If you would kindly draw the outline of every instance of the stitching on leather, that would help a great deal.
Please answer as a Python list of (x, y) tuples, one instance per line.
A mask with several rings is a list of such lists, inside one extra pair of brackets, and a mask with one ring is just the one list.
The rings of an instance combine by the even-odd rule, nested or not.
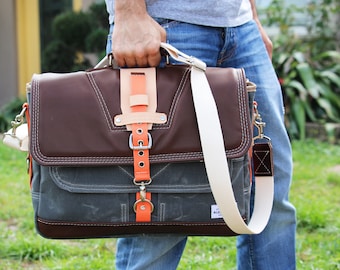
[(99, 103), (102, 109), (102, 111), (104, 115), (108, 126), (110, 130), (113, 130), (114, 126), (113, 121), (111, 118), (111, 117), (110, 113), (106, 104), (103, 96), (97, 84), (96, 83), (94, 78), (92, 74), (87, 72), (86, 74), (95, 93)]
[(97, 224), (99, 223), (91, 223), (63, 222), (59, 222), (44, 220), (38, 217), (37, 220), (39, 222), (46, 225), (59, 226), (71, 226), (92, 227), (119, 227), (140, 226), (191, 226), (227, 226), (225, 223), (221, 222), (212, 223), (208, 222), (204, 223), (188, 223), (172, 222), (168, 224), (160, 223), (158, 224), (154, 222), (150, 223), (133, 223), (119, 224), (103, 223)]
[[(268, 150), (254, 150), (254, 154), (257, 159), (259, 160), (259, 164), (257, 168), (254, 168), (255, 173), (261, 172), (261, 174), (266, 174), (271, 175), (271, 170), (266, 166), (264, 162), (266, 158), (270, 153)], [(260, 157), (258, 153), (264, 153), (263, 157)], [(261, 171), (264, 170), (266, 171)]]
[[(55, 184), (60, 188), (67, 191), (75, 193), (85, 193), (90, 190), (95, 193), (114, 193), (129, 192), (136, 193), (136, 188), (133, 184), (129, 185), (117, 185), (117, 183), (113, 183), (112, 185), (104, 185), (106, 184), (98, 185), (86, 185), (79, 183), (75, 184), (67, 180), (67, 178), (61, 176), (59, 170), (60, 167), (48, 167), (49, 172), (52, 179)], [(187, 185), (171, 185), (170, 188), (164, 185), (160, 185), (154, 184), (150, 187), (148, 189), (153, 192), (159, 192), (165, 188), (165, 193), (169, 193), (174, 191), (182, 193), (203, 192), (210, 192), (210, 186), (207, 182), (207, 184), (203, 184)]]
[(127, 208), (127, 204), (121, 204), (121, 222), (127, 222), (128, 220), (128, 216), (127, 211), (128, 213)]
[(248, 124), (250, 123), (249, 114), (247, 110), (248, 107), (247, 98), (246, 98), (248, 94), (245, 90), (246, 90), (246, 83), (244, 79), (244, 71), (242, 70), (237, 70), (237, 77), (238, 87), (237, 86), (238, 93), (238, 98), (240, 110), (240, 116), (241, 124), (240, 122), (241, 130), (241, 144), (236, 148), (228, 152), (227, 150), (227, 154), (236, 153), (234, 154), (240, 153), (247, 150), (249, 148), (251, 141), (251, 135), (250, 137), (251, 132), (250, 132)]
[(32, 91), (31, 95), (32, 99), (32, 103), (36, 103), (36, 106), (31, 106), (32, 122), (31, 129), (34, 129), (31, 133), (33, 147), (32, 148), (33, 153), (35, 154), (37, 158), (40, 158), (44, 156), (41, 153), (40, 146), (38, 142), (39, 140), (39, 133), (38, 124), (39, 120), (40, 102), (40, 87), (39, 80), (37, 80), (33, 79), (32, 84)]
[(165, 212), (166, 204), (164, 203), (160, 203), (159, 208), (159, 220), (160, 222), (164, 222), (165, 220)]
[(175, 114), (177, 108), (179, 103), (180, 98), (182, 95), (184, 88), (185, 87), (188, 80), (189, 76), (190, 69), (188, 67), (183, 74), (180, 81), (171, 105), (169, 111), (169, 113), (167, 123), (161, 125), (157, 125), (153, 128), (154, 130), (161, 129), (169, 129), (169, 127), (171, 127)]
[[(75, 164), (92, 165), (101, 164), (106, 165), (119, 165), (130, 164), (134, 161), (132, 157), (59, 157), (49, 157), (42, 154), (39, 143), (39, 129), (38, 129), (40, 105), (40, 88), (39, 79), (32, 79), (32, 91), (31, 96), (35, 106), (31, 106), (32, 110), (32, 145), (33, 143), (32, 151), (36, 159), (42, 164), (49, 164), (70, 165)], [(247, 93), (243, 93), (246, 87), (243, 75), (243, 70), (237, 70), (238, 82), (238, 96), (240, 108), (241, 126), (241, 135), (242, 137), (241, 144), (236, 148), (226, 151), (226, 155), (230, 158), (238, 157), (239, 153), (244, 152), (251, 144), (249, 125), (249, 119), (244, 119), (245, 117), (249, 118), (246, 106), (248, 106), (246, 97)], [(150, 156), (150, 163), (160, 163), (165, 161), (176, 160), (186, 161), (189, 160), (203, 160), (203, 156), (202, 152), (190, 152), (186, 153), (178, 153), (154, 155)], [(187, 68), (181, 79), (176, 95), (170, 108), (168, 124), (165, 126), (163, 125), (155, 126), (155, 129), (167, 129), (172, 123), (176, 109), (178, 105), (179, 99), (187, 82), (190, 69)], [(114, 131), (111, 126), (114, 126), (107, 107), (104, 101), (100, 102), (100, 103), (110, 129)], [(104, 100), (102, 95), (91, 74), (88, 75), (89, 80), (94, 89), (99, 101)]]

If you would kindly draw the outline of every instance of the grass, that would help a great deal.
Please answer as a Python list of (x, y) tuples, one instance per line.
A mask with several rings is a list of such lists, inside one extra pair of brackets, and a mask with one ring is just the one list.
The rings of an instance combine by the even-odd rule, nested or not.
[[(115, 239), (67, 240), (50, 240), (44, 239), (35, 233), (29, 186), (26, 170), (26, 157), (24, 153), (17, 152), (0, 144), (0, 270), (34, 269), (114, 269)], [(340, 269), (340, 171), (340, 145), (331, 145), (315, 141), (293, 142), (294, 164), (294, 177), (290, 197), (297, 209), (298, 220), (297, 243), (297, 269)], [(188, 242), (186, 249), (180, 263), (179, 269), (235, 269), (236, 258), (235, 238), (227, 238), (191, 237)]]

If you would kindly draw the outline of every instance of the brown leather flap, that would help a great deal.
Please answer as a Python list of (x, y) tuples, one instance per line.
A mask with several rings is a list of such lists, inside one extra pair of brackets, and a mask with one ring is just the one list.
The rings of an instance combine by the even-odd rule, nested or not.
[[(120, 71), (109, 68), (105, 68), (84, 72), (78, 72), (63, 74), (47, 73), (33, 76), (31, 87), (30, 109), (31, 115), (31, 154), (40, 165), (59, 166), (107, 165), (133, 164), (132, 151), (129, 147), (129, 132), (123, 127), (116, 127), (113, 121), (114, 116), (122, 113), (120, 107)], [(190, 82), (190, 68), (186, 66), (171, 66), (164, 68), (157, 68), (157, 112), (165, 113), (168, 117), (166, 124), (155, 124), (150, 132), (153, 143), (150, 152), (150, 159), (151, 163), (199, 161), (203, 159), (192, 98)], [(231, 158), (242, 156), (246, 153), (251, 143), (252, 132), (245, 76), (242, 69), (208, 68), (206, 74), (216, 100), (225, 141), (227, 156)]]

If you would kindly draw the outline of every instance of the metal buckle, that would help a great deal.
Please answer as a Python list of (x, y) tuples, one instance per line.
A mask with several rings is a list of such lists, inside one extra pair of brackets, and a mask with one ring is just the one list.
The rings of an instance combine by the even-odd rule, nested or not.
[(152, 145), (152, 137), (150, 133), (148, 131), (148, 145), (146, 146), (144, 146), (142, 141), (140, 141), (138, 146), (134, 146), (133, 143), (132, 137), (132, 133), (130, 134), (129, 141), (129, 145), (130, 149), (135, 150), (144, 150), (151, 149)]

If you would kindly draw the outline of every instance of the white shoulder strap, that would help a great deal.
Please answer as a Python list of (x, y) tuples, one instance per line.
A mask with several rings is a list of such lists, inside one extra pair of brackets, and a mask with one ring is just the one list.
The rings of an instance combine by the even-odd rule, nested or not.
[[(191, 87), (198, 124), (203, 154), (207, 173), (212, 193), (222, 215), (224, 220), (231, 230), (238, 234), (258, 234), (264, 229), (268, 222), (271, 212), (274, 193), (274, 180), (272, 175), (268, 176), (260, 176), (255, 177), (255, 189), (254, 208), (253, 213), (248, 225), (244, 221), (239, 212), (232, 187), (225, 150), (223, 137), (216, 105), (215, 101), (205, 74), (206, 64), (197, 58), (186, 55), (167, 43), (161, 43), (161, 47), (166, 50), (173, 59), (191, 66)], [(108, 60), (106, 56), (95, 68), (103, 67), (108, 64)]]
[(175, 60), (186, 63), (191, 65), (191, 81), (193, 98), (197, 119), (203, 154), (207, 173), (212, 192), (215, 200), (226, 223), (230, 229), (239, 234), (256, 234), (261, 232), (267, 224), (271, 213), (274, 190), (274, 181), (273, 176), (266, 176), (256, 177), (254, 209), (250, 222), (246, 224), (240, 214), (235, 199), (232, 187), (225, 150), (223, 137), (216, 104), (204, 71), (206, 67), (205, 63), (195, 58), (187, 56), (175, 48), (168, 44), (162, 44), (162, 48), (166, 49)]

